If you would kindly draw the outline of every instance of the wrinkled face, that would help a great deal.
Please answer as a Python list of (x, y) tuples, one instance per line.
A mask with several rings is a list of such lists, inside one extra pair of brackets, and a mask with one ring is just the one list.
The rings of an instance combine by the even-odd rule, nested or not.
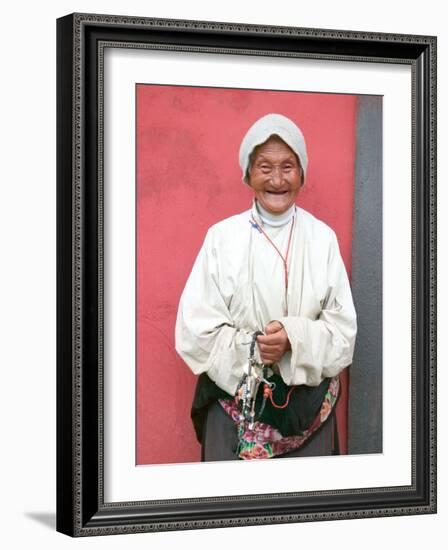
[(272, 136), (263, 144), (254, 149), (248, 174), (248, 183), (253, 190), (256, 199), (263, 208), (270, 213), (276, 215), (284, 213), (293, 205), (298, 194), (303, 180), (302, 176), (303, 172), (297, 156), (285, 142), (276, 136)]

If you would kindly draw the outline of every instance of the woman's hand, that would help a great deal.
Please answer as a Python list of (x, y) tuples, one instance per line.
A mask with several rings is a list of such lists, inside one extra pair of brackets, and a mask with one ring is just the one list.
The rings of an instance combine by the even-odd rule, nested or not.
[(257, 337), (257, 342), (259, 347), (261, 358), (264, 364), (269, 364), (278, 363), (286, 351), (292, 349), (286, 332), (282, 324), (278, 321), (272, 321), (264, 329), (265, 334)]

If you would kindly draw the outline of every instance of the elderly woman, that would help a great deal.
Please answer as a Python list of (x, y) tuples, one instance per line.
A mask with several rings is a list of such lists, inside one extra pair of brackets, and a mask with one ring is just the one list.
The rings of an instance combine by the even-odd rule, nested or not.
[[(202, 444), (202, 459), (206, 461), (334, 454), (334, 408), (339, 392), (339, 372), (351, 364), (356, 334), (356, 318), (349, 283), (335, 233), (329, 227), (295, 204), (306, 177), (308, 158), (303, 134), (294, 122), (282, 115), (269, 114), (256, 121), (246, 134), (241, 144), (239, 158), (244, 182), (251, 187), (254, 197), (252, 208), (218, 223), (209, 229), (180, 300), (176, 326), (176, 350), (194, 373), (200, 375), (192, 408), (192, 416), (198, 438)], [(239, 388), (247, 368), (251, 341), (256, 337), (255, 362), (263, 367), (271, 392), (261, 385), (255, 408), (256, 416), (249, 429), (240, 430)]]

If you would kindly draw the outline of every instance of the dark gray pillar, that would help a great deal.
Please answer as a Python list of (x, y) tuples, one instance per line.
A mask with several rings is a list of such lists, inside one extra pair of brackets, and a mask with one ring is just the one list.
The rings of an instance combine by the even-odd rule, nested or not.
[(354, 234), (352, 249), (352, 288), (358, 321), (358, 332), (354, 358), (350, 373), (348, 453), (353, 454), (382, 452), (382, 96), (360, 96), (358, 100), (356, 163), (355, 176)]

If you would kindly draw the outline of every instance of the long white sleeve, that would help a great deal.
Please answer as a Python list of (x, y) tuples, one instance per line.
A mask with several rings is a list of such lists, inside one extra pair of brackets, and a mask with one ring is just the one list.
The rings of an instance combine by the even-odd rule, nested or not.
[(288, 335), (291, 345), (291, 352), (284, 357), (280, 364), (280, 370), (286, 383), (293, 385), (305, 384), (312, 386), (318, 385), (323, 378), (335, 376), (352, 362), (357, 327), (356, 315), (347, 274), (340, 253), (335, 235), (330, 247), (327, 268), (327, 278), (328, 290), (322, 305), (322, 309), (317, 319), (312, 319), (301, 316), (289, 316), (278, 319), (283, 325)]
[(209, 232), (195, 262), (181, 298), (178, 311), (175, 332), (176, 350), (195, 374), (206, 373), (222, 389), (231, 395), (235, 394), (237, 386), (243, 374), (248, 358), (251, 333), (236, 326), (219, 287), (218, 263), (212, 243), (212, 236)]

